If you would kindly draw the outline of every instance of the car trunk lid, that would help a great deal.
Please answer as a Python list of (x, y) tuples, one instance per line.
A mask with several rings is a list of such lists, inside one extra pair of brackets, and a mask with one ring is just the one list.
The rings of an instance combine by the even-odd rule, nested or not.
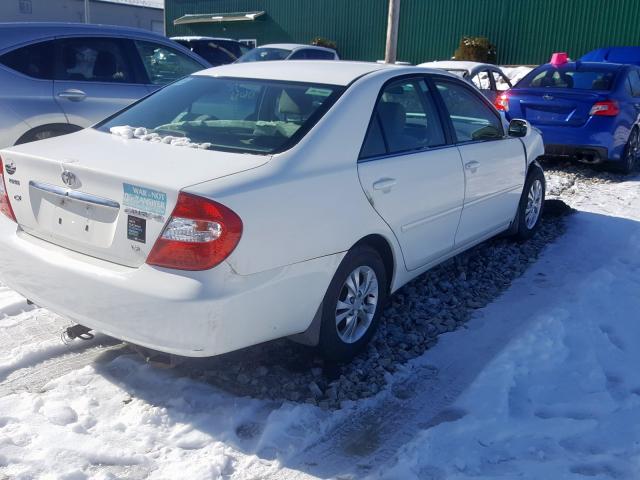
[(562, 126), (580, 126), (585, 124), (590, 115), (590, 111), (594, 103), (606, 97), (604, 95), (586, 90), (568, 89), (535, 89), (514, 89), (509, 92), (509, 111), (512, 118), (523, 118), (535, 125)]
[(269, 160), (271, 156), (223, 152), (152, 143), (136, 139), (128, 139), (90, 129), (78, 133), (15, 147), (2, 151), (0, 155), (14, 173), (6, 176), (7, 191), (18, 223), (24, 231), (54, 244), (101, 259), (132, 267), (142, 265), (174, 208), (179, 192), (188, 186), (237, 173), (261, 166)]

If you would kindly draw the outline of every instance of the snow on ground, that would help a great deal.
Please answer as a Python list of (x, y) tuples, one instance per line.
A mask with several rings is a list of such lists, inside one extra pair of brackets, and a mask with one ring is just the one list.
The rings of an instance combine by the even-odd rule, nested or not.
[[(640, 333), (640, 182), (635, 181), (599, 186), (587, 196), (576, 194), (574, 206), (584, 211), (575, 217), (568, 234), (542, 257), (568, 268), (561, 278), (538, 277), (531, 280), (547, 284), (544, 308), (535, 313), (525, 329), (488, 365), (460, 398), (444, 412), (442, 422), (425, 429), (398, 453), (395, 464), (386, 467), (374, 477), (391, 479), (540, 478), (640, 478), (640, 354), (637, 343)], [(505, 305), (502, 299), (485, 309), (485, 318), (500, 314), (500, 309), (509, 308), (514, 316), (528, 314), (514, 305)], [(438, 347), (455, 346), (454, 334)]]
[[(569, 219), (568, 230), (507, 292), (490, 305), (477, 311), (467, 327), (441, 336), (440, 343), (402, 369), (376, 397), (346, 404), (342, 410), (333, 413), (310, 405), (243, 398), (181, 375), (176, 371), (153, 368), (109, 337), (63, 345), (58, 334), (68, 323), (49, 312), (28, 306), (21, 296), (0, 287), (0, 479), (201, 479), (316, 478), (431, 479), (482, 478), (638, 478), (640, 459), (640, 350), (634, 348), (640, 333), (640, 179), (599, 184), (578, 183), (571, 185), (570, 203), (581, 211)], [(552, 175), (550, 184), (557, 193), (568, 186)]]

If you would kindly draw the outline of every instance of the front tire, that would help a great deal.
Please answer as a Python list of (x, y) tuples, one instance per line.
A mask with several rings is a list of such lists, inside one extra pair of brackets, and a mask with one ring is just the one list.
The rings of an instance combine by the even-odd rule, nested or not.
[(365, 245), (356, 247), (349, 251), (338, 268), (323, 299), (321, 328), (318, 348), (326, 360), (336, 363), (349, 361), (362, 350), (374, 334), (388, 295), (387, 273), (382, 259), (377, 251), (371, 247)]
[(539, 226), (541, 219), (544, 207), (546, 188), (546, 184), (543, 171), (537, 167), (532, 167), (527, 176), (520, 201), (516, 218), (517, 223), (514, 235), (516, 239), (523, 241), (531, 238)]

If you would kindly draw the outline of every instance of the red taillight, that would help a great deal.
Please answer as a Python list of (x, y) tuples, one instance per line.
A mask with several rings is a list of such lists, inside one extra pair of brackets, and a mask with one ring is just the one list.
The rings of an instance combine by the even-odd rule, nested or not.
[(498, 95), (494, 101), (494, 105), (498, 110), (508, 112), (509, 110), (509, 98), (508, 93), (505, 92)]
[(214, 201), (187, 193), (181, 192), (178, 197), (177, 203), (171, 216), (160, 237), (156, 242), (147, 259), (146, 264), (175, 269), (186, 270), (205, 270), (215, 267), (230, 255), (237, 245), (241, 237), (243, 228), (241, 219), (230, 209)]
[(619, 107), (616, 101), (612, 100), (607, 100), (595, 103), (592, 107), (589, 114), (596, 116), (616, 116), (620, 111)]
[(0, 211), (6, 216), (12, 220), (16, 222), (16, 218), (14, 214), (13, 210), (9, 201), (8, 193), (6, 187), (4, 175), (4, 167), (2, 159), (0, 157)]

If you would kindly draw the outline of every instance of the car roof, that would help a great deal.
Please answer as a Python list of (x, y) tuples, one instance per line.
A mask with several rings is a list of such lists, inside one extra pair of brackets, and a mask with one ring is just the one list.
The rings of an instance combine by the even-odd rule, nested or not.
[(495, 65), (477, 62), (467, 61), (461, 61), (451, 60), (449, 61), (437, 61), (424, 63), (417, 65), (419, 66), (429, 68), (445, 69), (458, 70), (465, 70), (470, 72), (475, 69), (480, 68), (500, 68)]
[[(556, 66), (561, 67), (565, 65), (572, 67), (578, 70), (583, 69), (588, 69), (617, 71), (627, 66), (626, 64), (607, 62), (590, 61), (586, 62), (580, 61), (574, 61)], [(541, 66), (536, 68), (553, 65), (549, 63), (539, 65)]]
[(584, 61), (607, 62), (629, 64), (634, 64), (638, 65), (640, 62), (640, 46), (614, 46), (610, 47), (605, 47), (590, 51), (582, 56), (580, 60)]
[(30, 43), (38, 40), (60, 36), (80, 34), (93, 34), (101, 36), (120, 36), (141, 38), (145, 38), (156, 41), (160, 40), (166, 42), (171, 42), (166, 37), (150, 31), (137, 28), (108, 25), (74, 23), (54, 22), (10, 22), (8, 23), (0, 23), (0, 51), (11, 47)]
[(390, 69), (395, 69), (399, 74), (420, 72), (443, 73), (437, 70), (408, 66), (402, 66), (369, 62), (336, 61), (330, 62), (320, 60), (290, 61), (279, 61), (234, 63), (200, 71), (193, 74), (199, 76), (224, 77), (259, 79), (282, 81), (290, 81), (345, 86), (363, 76), (373, 72)]
[(237, 40), (230, 38), (219, 37), (199, 36), (174, 36), (169, 39), (176, 41), (180, 40), (181, 41), (226, 41), (237, 42)]
[(276, 43), (274, 44), (268, 44), (259, 46), (258, 48), (273, 48), (289, 50), (293, 51), (304, 48), (326, 51), (333, 53), (336, 52), (332, 49), (320, 46), (302, 44), (286, 43)]

